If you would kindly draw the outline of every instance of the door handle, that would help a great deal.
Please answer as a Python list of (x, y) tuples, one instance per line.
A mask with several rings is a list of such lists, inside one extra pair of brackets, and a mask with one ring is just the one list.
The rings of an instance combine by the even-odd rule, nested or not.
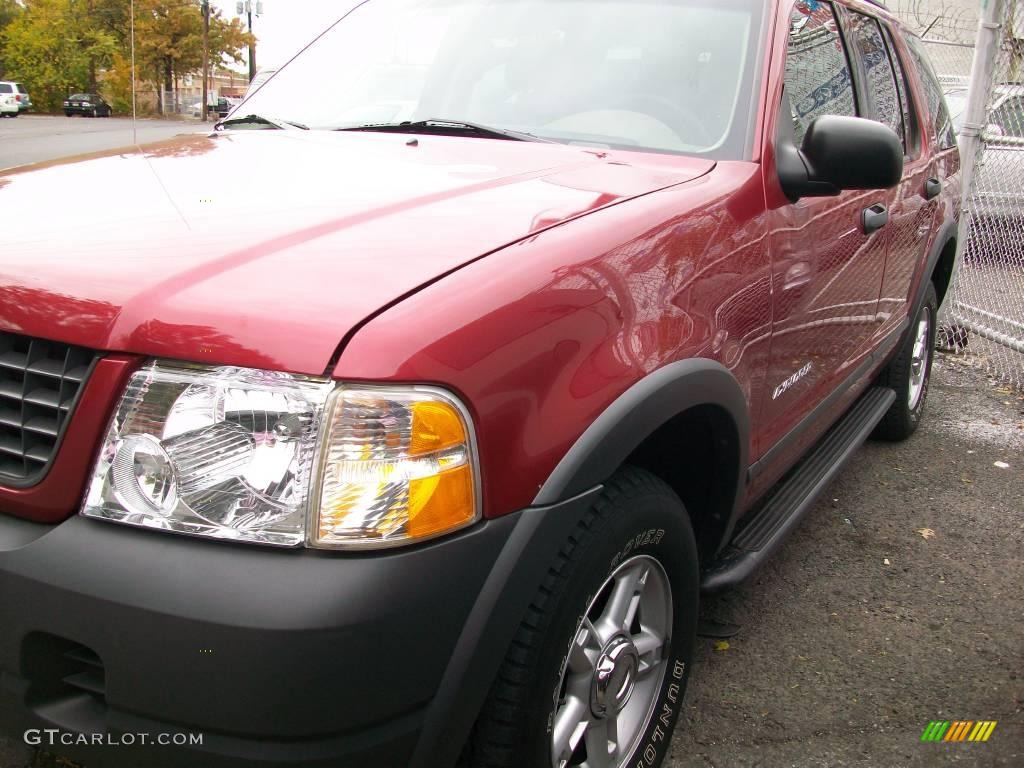
[(941, 192), (942, 186), (939, 180), (935, 178), (930, 178), (926, 180), (924, 187), (925, 199), (927, 200), (931, 200), (938, 196)]
[(886, 207), (880, 204), (876, 204), (863, 210), (862, 215), (862, 222), (864, 234), (869, 235), (885, 227), (889, 220), (889, 213)]

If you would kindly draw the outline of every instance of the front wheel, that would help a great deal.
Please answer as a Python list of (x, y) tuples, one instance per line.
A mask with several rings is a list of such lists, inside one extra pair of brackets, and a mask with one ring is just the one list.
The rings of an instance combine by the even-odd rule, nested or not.
[(699, 593), (698, 560), (693, 532), (683, 504), (669, 486), (643, 470), (627, 467), (613, 477), (562, 548), (522, 622), (478, 720), (470, 746), (468, 763), (475, 768), (631, 768), (639, 763), (654, 768), (664, 759), (681, 706), (693, 653)]
[(880, 374), (878, 381), (879, 385), (895, 389), (896, 399), (876, 428), (873, 436), (882, 440), (901, 441), (911, 436), (916, 430), (920, 422), (928, 392), (936, 338), (938, 301), (934, 285), (929, 281), (922, 306), (913, 321), (903, 346), (897, 355)]

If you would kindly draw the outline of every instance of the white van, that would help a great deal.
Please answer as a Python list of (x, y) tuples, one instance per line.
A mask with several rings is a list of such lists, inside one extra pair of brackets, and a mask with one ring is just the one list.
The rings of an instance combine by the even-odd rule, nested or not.
[(26, 90), (19, 83), (11, 81), (0, 81), (0, 117), (17, 117), (20, 112), (28, 109), (31, 104)]

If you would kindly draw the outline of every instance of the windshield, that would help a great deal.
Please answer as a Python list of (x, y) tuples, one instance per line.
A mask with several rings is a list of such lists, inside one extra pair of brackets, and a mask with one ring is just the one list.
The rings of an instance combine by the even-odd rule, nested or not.
[(334, 129), (429, 119), (460, 120), (568, 143), (743, 158), (748, 152), (763, 0), (370, 0), (329, 30), (248, 98), (237, 114), (254, 114), (304, 124), (314, 129)]
[(74, 94), (69, 97), (69, 100), (75, 100), (86, 101), (90, 100), (90, 96), (87, 94), (82, 94)]

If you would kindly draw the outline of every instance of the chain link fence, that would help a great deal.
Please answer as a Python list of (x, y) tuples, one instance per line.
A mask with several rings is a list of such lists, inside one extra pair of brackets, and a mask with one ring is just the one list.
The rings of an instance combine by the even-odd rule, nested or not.
[[(958, 271), (943, 310), (940, 344), (946, 351), (954, 352), (1017, 388), (1024, 389), (1024, 66), (1024, 40), (1015, 37), (1024, 25), (1014, 24), (1014, 16), (1024, 16), (1017, 0), (1007, 0), (1000, 33), (993, 37), (994, 55), (984, 124), (977, 126), (980, 133), (973, 174), (965, 182)], [(975, 51), (975, 44), (926, 37), (923, 44), (940, 78), (962, 147), (971, 145), (962, 140)]]

